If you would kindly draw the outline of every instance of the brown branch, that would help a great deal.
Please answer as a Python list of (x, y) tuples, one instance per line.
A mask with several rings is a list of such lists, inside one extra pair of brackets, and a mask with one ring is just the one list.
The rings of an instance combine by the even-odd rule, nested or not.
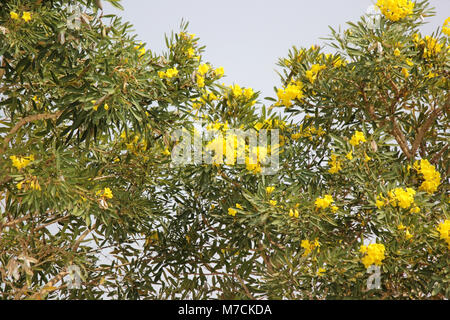
[(31, 115), (21, 119), (10, 131), (7, 135), (3, 143), (3, 147), (1, 148), (0, 149), (0, 154), (4, 153), (7, 147), (13, 136), (20, 128), (26, 124), (34, 121), (50, 119), (55, 119), (59, 117), (62, 113), (64, 111), (58, 111), (58, 112), (50, 114), (51, 113), (39, 114)]
[[(432, 126), (436, 119), (440, 114), (443, 111), (444, 107), (442, 107), (434, 110), (427, 119), (423, 125), (419, 128), (418, 133), (412, 145), (411, 154), (412, 158), (414, 156), (417, 150), (421, 144), (424, 137), (429, 128)], [(448, 107), (448, 105), (445, 106)]]

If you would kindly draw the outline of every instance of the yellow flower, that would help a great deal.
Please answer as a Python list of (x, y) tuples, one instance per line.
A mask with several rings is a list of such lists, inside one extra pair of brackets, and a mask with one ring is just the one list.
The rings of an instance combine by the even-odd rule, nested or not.
[(385, 258), (385, 247), (383, 244), (379, 244), (375, 243), (376, 244), (369, 244), (368, 246), (362, 245), (361, 244), (360, 251), (360, 252), (364, 254), (363, 258), (361, 260), (365, 267), (367, 268), (372, 265), (374, 264), (378, 266), (380, 266)]
[(311, 69), (307, 71), (306, 72), (305, 74), (309, 81), (312, 83), (316, 80), (318, 73), (322, 70), (326, 68), (326, 66), (324, 65), (313, 64), (311, 67)]
[(338, 209), (338, 207), (334, 205), (330, 207), (332, 208), (331, 209), (334, 214)]
[(172, 68), (171, 68), (166, 71), (165, 75), (167, 78), (171, 78), (176, 76), (178, 75), (178, 71), (176, 67)]
[(214, 72), (217, 77), (219, 78), (223, 77), (224, 73), (224, 68), (222, 67), (218, 67), (220, 68), (216, 68)]
[(236, 210), (232, 208), (228, 208), (228, 214), (234, 217), (236, 215), (237, 211)]
[(23, 12), (22, 18), (25, 22), (29, 22), (31, 19), (31, 13), (29, 12), (25, 12), (27, 11)]
[(275, 189), (276, 188), (272, 186), (268, 186), (267, 188), (266, 186), (266, 190), (267, 194), (271, 194)]
[(276, 200), (269, 200), (270, 205), (275, 206), (276, 206), (277, 202)]
[(408, 58), (407, 60), (406, 58), (406, 62), (405, 60), (406, 64), (408, 64), (408, 66), (412, 67), (414, 64), (412, 60)]
[(325, 195), (323, 198), (319, 197), (315, 200), (315, 205), (317, 209), (325, 209), (329, 207), (334, 201), (331, 195)]
[(187, 52), (188, 57), (191, 58), (195, 55), (195, 52), (194, 47), (193, 49), (192, 47), (188, 49)]
[(207, 64), (201, 64), (198, 69), (198, 73), (203, 76), (204, 75), (210, 70), (210, 66)]
[(366, 140), (364, 136), (363, 132), (357, 131), (356, 130), (350, 141), (350, 144), (354, 146), (356, 146), (360, 144), (360, 142), (366, 142)]
[(17, 157), (13, 155), (14, 156), (10, 156), (11, 162), (12, 160), (12, 165), (18, 169), (18, 170), (22, 170), (20, 169), (24, 168), (30, 164), (30, 162), (34, 161), (34, 156), (32, 155), (25, 157)]
[(12, 11), (11, 10), (10, 15), (11, 19), (15, 20), (19, 20), (19, 16), (16, 12)]
[(439, 231), (440, 235), (440, 239), (442, 239), (446, 241), (448, 245), (449, 250), (450, 248), (450, 220), (448, 219), (446, 219), (446, 220), (438, 225), (437, 230)]
[(331, 158), (329, 162), (327, 163), (330, 165), (330, 169), (328, 171), (329, 173), (334, 174), (338, 173), (342, 168), (341, 167), (341, 163), (338, 159), (337, 161), (337, 157), (335, 154), (331, 154)]
[(246, 88), (245, 90), (244, 88), (243, 94), (246, 99), (249, 100), (253, 97), (254, 93), (253, 89), (251, 88)]
[(316, 275), (320, 277), (323, 276), (323, 275), (326, 271), (327, 270), (323, 268), (319, 268), (316, 274)]
[(300, 100), (304, 97), (303, 88), (303, 83), (299, 81), (289, 83), (284, 89), (278, 89), (277, 92), (278, 100), (276, 104), (277, 105), (283, 105), (288, 108), (292, 105), (292, 100), (296, 100), (294, 99)]
[(108, 104), (106, 102), (104, 105), (104, 109), (107, 111), (109, 108)]
[(402, 71), (401, 71), (404, 77), (407, 78), (408, 78), (410, 74), (409, 75), (409, 71), (405, 68), (402, 68)]
[(164, 71), (158, 71), (158, 75), (162, 80), (166, 75)]
[(400, 50), (397, 48), (394, 50), (394, 56), (400, 56), (401, 54)]
[(364, 162), (367, 162), (371, 160), (371, 156), (370, 158), (366, 153), (365, 156)]
[(317, 238), (316, 238), (314, 242), (310, 242), (310, 241), (306, 239), (301, 241), (301, 247), (305, 249), (305, 251), (303, 254), (304, 257), (308, 255), (312, 252), (313, 249), (318, 248), (318, 253), (320, 250), (320, 245)]
[(383, 15), (388, 19), (392, 21), (398, 21), (413, 13), (415, 3), (409, 0), (378, 0), (376, 4), (380, 9)]
[(236, 203), (236, 208), (241, 209), (242, 211), (243, 207), (238, 203)]
[(404, 230), (406, 228), (403, 224), (399, 224), (397, 227), (398, 230)]
[(348, 160), (352, 160), (353, 159), (352, 152), (351, 150), (346, 156), (346, 157)]
[(103, 196), (109, 199), (112, 199), (113, 197), (113, 195), (111, 189), (107, 187), (105, 187), (103, 191)]
[(238, 97), (242, 95), (242, 89), (238, 84), (234, 84), (236, 85), (230, 86), (232, 92), (235, 97)]
[(431, 165), (427, 159), (421, 159), (420, 162), (416, 161), (413, 167), (422, 175), (424, 180), (418, 190), (425, 191), (430, 194), (432, 194), (437, 191), (437, 189), (440, 184), (440, 178), (441, 178), (440, 174), (433, 165)]
[(197, 85), (200, 89), (201, 88), (205, 86), (205, 81), (204, 77), (198, 74), (197, 75)]
[(448, 17), (445, 21), (442, 28), (443, 33), (450, 37), (450, 17)]
[(406, 191), (402, 188), (394, 188), (396, 189), (389, 191), (390, 201), (395, 208), (397, 205), (401, 208), (406, 209), (410, 207), (414, 202), (414, 200), (415, 190), (411, 188), (406, 188)]

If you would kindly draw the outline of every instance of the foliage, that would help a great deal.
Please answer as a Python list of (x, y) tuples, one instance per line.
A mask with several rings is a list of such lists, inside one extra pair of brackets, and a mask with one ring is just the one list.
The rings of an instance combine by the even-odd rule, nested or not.
[[(280, 62), (281, 86), (275, 90), (278, 99), (266, 98), (270, 105), (262, 105), (253, 89), (220, 84), (224, 71), (202, 60), (202, 48), (183, 22), (180, 32), (166, 37), (167, 52), (158, 54), (148, 49), (132, 35), (130, 24), (113, 15), (103, 15), (101, 1), (76, 1), (82, 8), (81, 28), (67, 28), (70, 1), (11, 0), (0, 2), (0, 135), (0, 270), (2, 299), (167, 299), (171, 298), (220, 299), (449, 298), (449, 186), (448, 182), (449, 38), (438, 29), (432, 36), (420, 35), (421, 18), (433, 15), (426, 2), (397, 1), (395, 11), (405, 5), (407, 9), (382, 16), (379, 28), (369, 28), (365, 16), (342, 32), (331, 29), (329, 44), (335, 53), (326, 53), (322, 47), (294, 48)], [(281, 142), (258, 152), (279, 150), (280, 168), (274, 175), (261, 175), (262, 160), (256, 164), (231, 162), (195, 163), (175, 167), (171, 162), (171, 151), (181, 142), (170, 135), (177, 128), (199, 135), (199, 125), (216, 133), (203, 144), (206, 148), (229, 143), (222, 138), (232, 128), (253, 129), (261, 135), (265, 129), (279, 129)], [(381, 266), (381, 290), (367, 289), (367, 267), (373, 264)], [(68, 269), (72, 264), (81, 268), (82, 285), (80, 289), (67, 288)], [(120, 8), (119, 1), (109, 1)]]

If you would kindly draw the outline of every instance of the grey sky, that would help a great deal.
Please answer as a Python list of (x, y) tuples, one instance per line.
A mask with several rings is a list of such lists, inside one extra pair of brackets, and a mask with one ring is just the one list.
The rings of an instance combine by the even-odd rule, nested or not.
[[(226, 73), (225, 84), (237, 83), (242, 86), (249, 86), (262, 93), (261, 98), (275, 95), (272, 88), (279, 85), (279, 78), (275, 71), (278, 58), (287, 56), (288, 51), (293, 45), (309, 47), (313, 44), (323, 44), (321, 38), (329, 35), (329, 25), (334, 28), (345, 27), (345, 22), (358, 20), (375, 1), (369, 0), (260, 0), (228, 0), (224, 1), (206, 0), (122, 0), (125, 11), (116, 10), (109, 5), (105, 5), (106, 13), (114, 12), (133, 24), (140, 40), (147, 43), (147, 47), (153, 51), (160, 52), (165, 49), (164, 34), (179, 30), (180, 23), (183, 18), (189, 22), (189, 33), (195, 33), (200, 39), (200, 45), (206, 45), (206, 51), (203, 56), (203, 61), (208, 61), (215, 67), (223, 66)], [(436, 16), (428, 19), (429, 23), (423, 28), (423, 32), (430, 33), (439, 28), (450, 14), (450, 0), (431, 0), (430, 4), (438, 11)]]

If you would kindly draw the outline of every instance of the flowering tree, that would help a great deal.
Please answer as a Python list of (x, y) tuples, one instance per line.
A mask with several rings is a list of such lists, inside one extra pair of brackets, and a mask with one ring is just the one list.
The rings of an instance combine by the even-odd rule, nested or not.
[[(146, 49), (130, 32), (130, 25), (113, 15), (103, 16), (101, 1), (8, 1), (0, 3), (0, 104), (1, 108), (0, 173), (0, 294), (6, 299), (83, 298), (156, 298), (287, 299), (310, 298), (448, 298), (450, 231), (448, 187), (449, 21), (431, 37), (419, 34), (422, 18), (432, 15), (427, 2), (377, 1), (382, 15), (376, 28), (369, 24), (366, 16), (343, 32), (333, 30), (329, 42), (335, 53), (326, 53), (320, 46), (291, 50), (288, 57), (280, 60), (282, 83), (267, 107), (261, 104), (254, 89), (218, 83), (225, 71), (201, 60), (203, 49), (183, 23), (181, 32), (167, 36), (167, 52), (161, 55)], [(252, 146), (248, 137), (243, 139), (233, 129), (247, 130), (259, 139), (269, 133), (271, 144)], [(267, 155), (276, 155), (280, 167), (265, 175)], [(174, 166), (175, 155), (183, 143), (188, 146), (183, 163)], [(367, 285), (375, 275), (380, 287)], [(211, 134), (200, 140), (206, 129)], [(179, 128), (182, 135), (171, 134)], [(119, 1), (109, 1), (120, 8)]]

